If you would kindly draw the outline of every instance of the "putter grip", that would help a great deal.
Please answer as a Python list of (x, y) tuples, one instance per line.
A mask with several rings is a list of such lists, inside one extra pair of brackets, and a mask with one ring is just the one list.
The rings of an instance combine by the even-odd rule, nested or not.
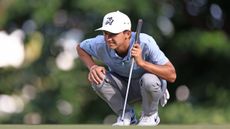
[(135, 39), (135, 43), (140, 43), (140, 39), (139, 38), (140, 32), (142, 27), (143, 21), (144, 20), (140, 19), (138, 21), (136, 32)]

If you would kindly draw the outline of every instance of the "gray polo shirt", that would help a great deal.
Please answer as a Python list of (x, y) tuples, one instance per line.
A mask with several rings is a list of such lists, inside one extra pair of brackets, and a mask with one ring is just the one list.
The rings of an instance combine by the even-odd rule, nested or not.
[[(131, 64), (131, 55), (130, 51), (134, 42), (135, 38), (135, 32), (132, 32), (130, 43), (131, 44), (129, 50), (128, 54), (124, 57), (123, 58), (117, 55), (115, 51), (107, 46), (103, 35), (99, 35), (94, 38), (87, 39), (80, 43), (80, 47), (86, 51), (89, 54), (95, 58), (103, 62), (109, 69), (109, 71), (114, 72), (121, 76), (126, 77), (128, 78)], [(153, 38), (147, 34), (141, 33), (140, 36), (140, 45), (142, 49), (142, 56), (144, 60), (150, 62), (154, 64), (162, 65), (168, 62), (168, 59), (162, 51), (161, 51)], [(135, 64), (134, 65), (132, 76), (132, 78), (138, 78), (142, 76), (146, 71)]]

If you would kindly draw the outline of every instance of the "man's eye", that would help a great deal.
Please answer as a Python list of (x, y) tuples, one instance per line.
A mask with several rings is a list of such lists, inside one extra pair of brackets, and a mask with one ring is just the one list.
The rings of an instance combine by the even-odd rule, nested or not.
[(116, 36), (118, 34), (110, 33), (110, 36)]
[(118, 35), (114, 33), (104, 32), (104, 35), (106, 35), (110, 37), (112, 37)]

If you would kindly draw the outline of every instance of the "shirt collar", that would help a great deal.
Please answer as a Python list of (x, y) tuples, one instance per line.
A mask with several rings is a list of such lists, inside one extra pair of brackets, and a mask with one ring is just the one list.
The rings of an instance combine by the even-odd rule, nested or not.
[(131, 58), (131, 49), (134, 43), (134, 38), (131, 38), (134, 36), (131, 36), (130, 44), (129, 48), (128, 53), (124, 58), (120, 57), (115, 51), (114, 49), (110, 49), (109, 47), (110, 52), (110, 56), (113, 58), (122, 60), (123, 61), (129, 61)]

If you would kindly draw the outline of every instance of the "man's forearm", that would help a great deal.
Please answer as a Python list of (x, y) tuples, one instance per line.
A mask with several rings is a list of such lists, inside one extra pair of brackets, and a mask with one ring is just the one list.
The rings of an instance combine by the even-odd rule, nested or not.
[(80, 45), (78, 45), (76, 49), (77, 49), (77, 52), (80, 58), (84, 63), (89, 70), (90, 70), (91, 67), (95, 65), (96, 65), (96, 64), (91, 56), (92, 55), (90, 55), (81, 48), (80, 49)]
[(171, 63), (172, 62), (169, 62), (164, 65), (156, 65), (149, 62), (143, 61), (144, 62), (140, 64), (140, 68), (141, 67), (147, 71), (156, 75), (170, 82), (174, 82), (176, 78), (176, 74), (175, 69)]

